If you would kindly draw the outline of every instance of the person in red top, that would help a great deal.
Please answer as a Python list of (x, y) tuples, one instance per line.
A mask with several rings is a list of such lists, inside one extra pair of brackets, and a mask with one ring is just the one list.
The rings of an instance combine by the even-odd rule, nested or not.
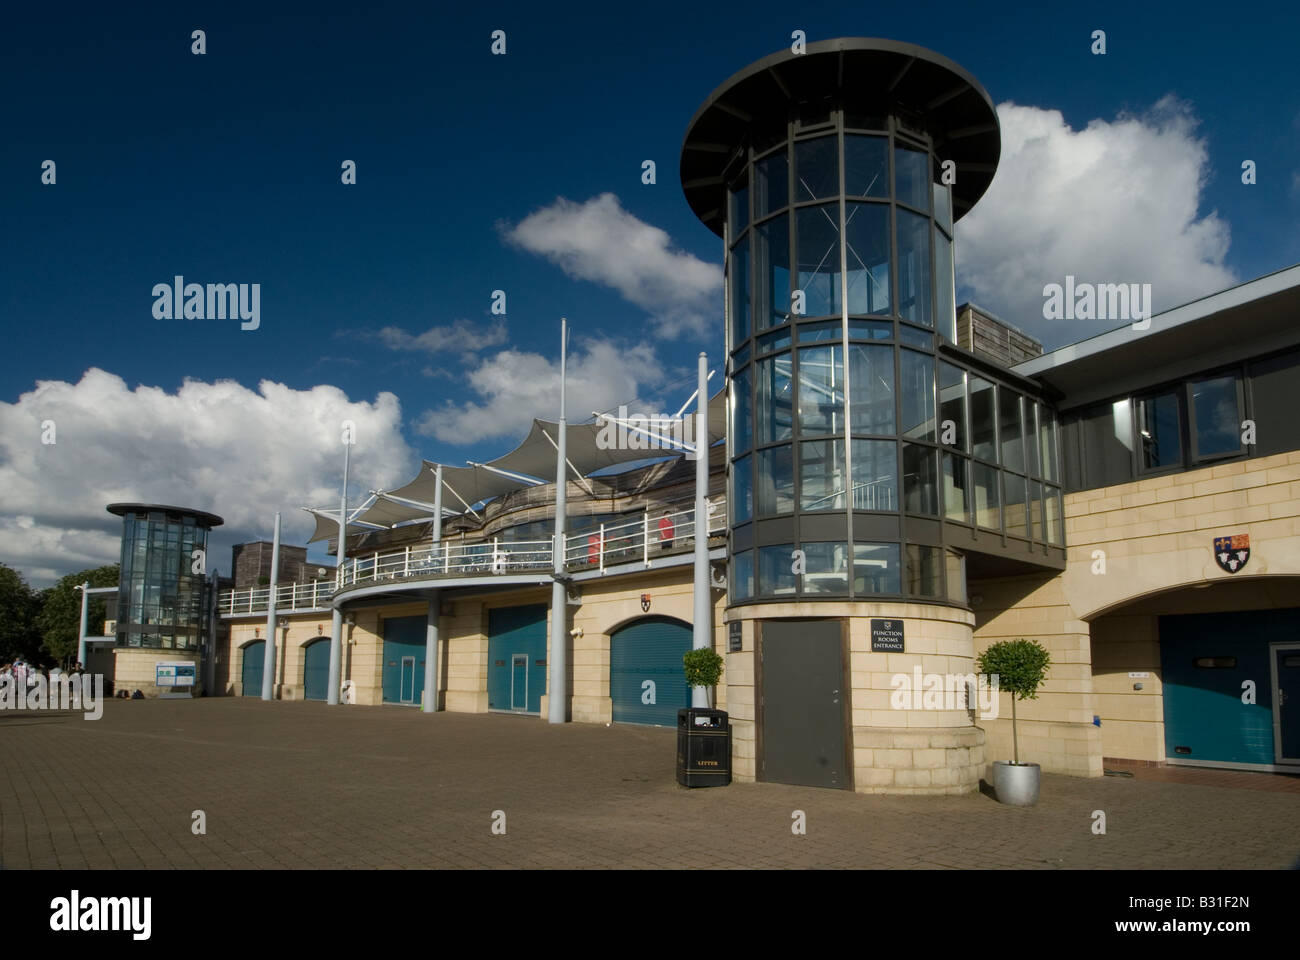
[(669, 549), (674, 535), (674, 522), (666, 511), (663, 516), (659, 519), (658, 524), (661, 542), (661, 549)]

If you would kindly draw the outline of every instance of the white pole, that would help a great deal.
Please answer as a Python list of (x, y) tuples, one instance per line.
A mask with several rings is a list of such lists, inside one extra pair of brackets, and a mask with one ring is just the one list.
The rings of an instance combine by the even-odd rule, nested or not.
[[(709, 571), (707, 499), (709, 464), (709, 449), (707, 375), (707, 355), (701, 351), (698, 360), (698, 383), (695, 449), (696, 463), (695, 487), (694, 554), (694, 619), (692, 648), (697, 649), (711, 648), (713, 644), (712, 602)], [(692, 687), (692, 707), (709, 708), (707, 688)]]
[(88, 592), (91, 584), (87, 581), (78, 587), (82, 592), (80, 619), (80, 627), (78, 641), (78, 660), (84, 667), (86, 662), (86, 638), (88, 626)]
[(435, 590), (430, 592), (426, 617), (426, 653), (423, 698), (423, 712), (429, 713), (436, 712), (438, 703), (437, 674), (438, 634), (440, 606), (440, 592)]
[(264, 660), (261, 699), (266, 701), (273, 700), (273, 691), (276, 653), (275, 649), (279, 551), (281, 528), (281, 515), (278, 511), (275, 516), (271, 573), (267, 620), (267, 637), (264, 650)]
[[(337, 605), (332, 603), (332, 630), (329, 667), (329, 686), (327, 694), (327, 705), (338, 705), (340, 700), (343, 621), (341, 611)], [(339, 536), (337, 554), (339, 569), (345, 573), (346, 543), (347, 488), (350, 452), (350, 444), (345, 436), (345, 456), (344, 473), (339, 522)]]
[(553, 580), (551, 604), (551, 635), (549, 669), (548, 722), (557, 724), (567, 722), (567, 635), (566, 586), (562, 578), (565, 572), (566, 517), (567, 509), (567, 451), (566, 394), (567, 319), (561, 319), (560, 415), (557, 440), (554, 559)]

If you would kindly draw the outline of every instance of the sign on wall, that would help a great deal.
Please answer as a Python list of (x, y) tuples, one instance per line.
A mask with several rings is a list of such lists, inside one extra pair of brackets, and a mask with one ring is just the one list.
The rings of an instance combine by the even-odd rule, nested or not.
[(1216, 536), (1213, 541), (1213, 551), (1215, 560), (1219, 567), (1228, 573), (1233, 574), (1246, 566), (1250, 556), (1250, 548), (1249, 535)]
[(871, 646), (872, 652), (904, 652), (904, 621), (896, 619), (872, 619), (870, 623), (871, 627)]
[(728, 625), (729, 629), (728, 636), (728, 652), (741, 652), (743, 647), (742, 622), (738, 621), (733, 621)]
[(190, 662), (166, 661), (168, 662), (156, 662), (156, 685), (160, 687), (194, 687), (196, 678), (196, 663)]

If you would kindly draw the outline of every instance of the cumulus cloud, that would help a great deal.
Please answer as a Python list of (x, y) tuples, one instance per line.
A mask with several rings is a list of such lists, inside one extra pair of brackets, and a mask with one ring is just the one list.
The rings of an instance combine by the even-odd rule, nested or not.
[(1119, 325), (1113, 321), (1048, 321), (1043, 319), (1043, 287), (1073, 275), (1078, 283), (1150, 283), (1156, 312), (1238, 283), (1238, 279), (1224, 264), (1230, 241), (1229, 225), (1213, 210), (1201, 216), (1199, 206), (1210, 168), (1206, 143), (1196, 137), (1196, 119), (1186, 104), (1167, 96), (1142, 115), (1122, 114), (1112, 121), (1094, 119), (1082, 130), (1071, 129), (1060, 112), (1004, 102), (998, 109), (1002, 133), (1002, 156), (990, 190), (957, 226), (957, 281), (962, 294), (1043, 340), (1049, 349)]
[[(223, 545), (269, 536), (275, 511), (282, 511), (284, 540), (301, 544), (314, 528), (314, 520), (297, 508), (336, 503), (341, 472), (341, 422), (350, 419), (356, 424), (356, 444), (352, 451), (353, 478), (368, 486), (394, 486), (409, 479), (418, 461), (402, 436), (400, 403), (392, 393), (380, 393), (373, 403), (350, 400), (340, 389), (324, 385), (301, 391), (266, 380), (255, 391), (229, 379), (210, 383), (187, 379), (175, 393), (143, 385), (131, 391), (120, 377), (92, 367), (78, 383), (43, 380), (13, 403), (0, 403), (0, 558), (21, 571), (36, 585), (43, 585), (70, 571), (117, 561), (121, 520), (105, 512), (106, 504), (120, 500), (167, 503), (212, 511), (226, 520), (213, 539)], [(230, 556), (222, 550), (209, 563), (228, 573)], [(55, 444), (41, 443), (47, 421), (53, 423)]]
[[(479, 398), (460, 402), (447, 401), (441, 408), (426, 411), (415, 424), (418, 433), (452, 444), (465, 444), (487, 439), (523, 440), (534, 417), (557, 419), (559, 402), (559, 362), (536, 353), (510, 349), (485, 359), (465, 377), (468, 388)], [(659, 396), (667, 390), (660, 358), (662, 351), (647, 343), (625, 345), (604, 339), (582, 339), (575, 342), (566, 361), (568, 417), (572, 423), (587, 420), (592, 411), (615, 411), (620, 404), (628, 404), (630, 413), (674, 413), (692, 389), (687, 387), (680, 398)], [(672, 409), (663, 408), (662, 403), (672, 403)]]
[(715, 328), (722, 311), (722, 271), (719, 265), (707, 263), (686, 252), (675, 249), (668, 234), (625, 211), (614, 193), (603, 193), (580, 204), (561, 197), (552, 204), (534, 212), (515, 225), (498, 225), (507, 242), (547, 259), (561, 267), (569, 276), (607, 286), (651, 315), (655, 333), (664, 338), (687, 337), (702, 338)]

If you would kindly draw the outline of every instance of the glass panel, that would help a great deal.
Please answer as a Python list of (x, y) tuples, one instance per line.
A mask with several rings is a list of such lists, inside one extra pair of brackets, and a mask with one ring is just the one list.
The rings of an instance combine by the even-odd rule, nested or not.
[(930, 161), (927, 153), (896, 145), (894, 152), (896, 191), (896, 202), (905, 203), (928, 213), (930, 209), (931, 190)]
[(751, 375), (749, 366), (732, 378), (731, 404), (732, 408), (731, 435), (733, 455), (745, 453), (754, 441), (754, 406), (749, 394), (749, 388)]
[(793, 513), (794, 496), (792, 448), (789, 444), (777, 447), (759, 451), (757, 455), (757, 512), (759, 516), (769, 516)]
[(827, 204), (813, 207), (801, 208), (797, 212), (797, 285), (805, 294), (805, 316), (813, 317), (840, 313), (841, 291), (838, 210), (835, 205)]
[(761, 330), (784, 323), (789, 319), (791, 302), (789, 252), (789, 215), (781, 215), (757, 227), (753, 233), (755, 245), (755, 269), (757, 280), (756, 327)]
[(758, 553), (759, 570), (758, 587), (761, 594), (767, 595), (793, 594), (796, 589), (796, 577), (792, 570), (794, 564), (793, 555), (793, 544), (760, 547)]
[(1241, 421), (1237, 405), (1237, 378), (1234, 374), (1206, 379), (1192, 381), (1191, 385), (1196, 433), (1194, 447), (1197, 457), (1203, 457), (1237, 453), (1241, 451), (1240, 430)]
[(729, 223), (731, 227), (731, 236), (734, 240), (749, 224), (749, 191), (747, 182), (741, 182), (730, 191), (729, 198)]
[(933, 208), (935, 220), (945, 230), (951, 235), (952, 229), (951, 204), (950, 187), (937, 183), (932, 183)]
[(965, 452), (968, 448), (966, 442), (966, 372), (962, 369), (941, 360), (939, 365), (940, 387), (940, 429), (939, 442), (947, 447)]
[(1001, 461), (1004, 467), (1018, 471), (1025, 471), (1024, 453), (1020, 415), (1020, 396), (1003, 387), (999, 392), (999, 403), (1000, 415), (999, 422), (1001, 445)]
[(914, 544), (907, 544), (908, 594), (935, 598), (943, 596), (942, 579), (942, 550), (936, 547)]
[(943, 453), (944, 496), (945, 515), (948, 519), (964, 523), (970, 523), (969, 511), (970, 507), (967, 489), (968, 460), (950, 453)]
[(836, 135), (814, 139), (798, 141), (794, 145), (796, 181), (795, 186), (795, 201), (813, 200), (839, 196), (838, 148)]
[(933, 448), (904, 443), (903, 447), (904, 509), (911, 513), (934, 515), (938, 514), (937, 483), (937, 451)]
[(851, 339), (880, 340), (890, 340), (893, 336), (893, 324), (889, 321), (865, 320), (851, 320), (849, 322), (849, 334)]
[(801, 434), (812, 435), (842, 432), (844, 423), (844, 383), (842, 346), (831, 346), (804, 348), (799, 351), (799, 393), (798, 398)]
[(1180, 411), (1176, 391), (1169, 392), (1138, 401), (1137, 409), (1139, 434), (1142, 440), (1142, 461), (1145, 469), (1153, 469), (1182, 464)]
[(799, 325), (797, 335), (799, 343), (838, 340), (842, 337), (842, 326), (840, 321), (825, 321), (810, 324), (806, 323)]
[(975, 521), (980, 526), (1000, 531), (998, 471), (993, 467), (972, 461), (971, 467), (974, 502)]
[(773, 352), (791, 345), (792, 334), (788, 326), (771, 333), (760, 336), (756, 341), (756, 354), (760, 355)]
[(1017, 475), (1003, 472), (1006, 493), (1005, 508), (1006, 533), (1011, 536), (1028, 537), (1026, 506), (1026, 482), (1024, 478)]
[(884, 137), (846, 135), (844, 139), (846, 195), (888, 198), (888, 140)]
[(1037, 405), (1032, 399), (1024, 397), (1023, 404), (1026, 455), (1029, 474), (1034, 477), (1040, 477), (1040, 462), (1038, 446), (1038, 431), (1036, 419)]
[(934, 361), (932, 357), (907, 350), (900, 350), (900, 396), (902, 403), (900, 434), (911, 439), (933, 441), (937, 440), (936, 427)]
[(1081, 462), (1085, 477), (1084, 486), (1090, 488), (1119, 484), (1133, 479), (1133, 414), (1130, 400), (1124, 399), (1092, 409), (1084, 413), (1079, 422), (1082, 451)]
[(748, 599), (754, 595), (754, 559), (752, 551), (744, 551), (733, 556), (732, 576), (733, 590), (732, 600)]
[(1055, 413), (1048, 407), (1040, 405), (1039, 410), (1039, 448), (1041, 460), (1041, 475), (1047, 480), (1054, 482), (1059, 481), (1055, 430), (1053, 429), (1055, 422)]
[(749, 248), (749, 240), (746, 236), (733, 249), (729, 260), (730, 300), (732, 345), (737, 346), (748, 338), (751, 332), (751, 308)]
[(1061, 536), (1060, 515), (1061, 517), (1060, 490), (1053, 487), (1048, 487), (1045, 503), (1046, 509), (1046, 521), (1045, 538), (1049, 544), (1058, 545), (1062, 543)]
[(732, 516), (731, 523), (736, 525), (749, 521), (753, 516), (753, 456), (746, 456), (734, 461), (732, 466), (731, 489), (729, 500)]
[(785, 148), (755, 162), (754, 167), (755, 189), (755, 217), (759, 219), (786, 206), (788, 202), (788, 160)]
[(880, 204), (847, 203), (846, 209), (847, 263), (847, 294), (848, 312), (856, 314), (889, 314), (891, 310), (889, 284), (889, 208)]
[(952, 343), (956, 341), (956, 324), (952, 242), (937, 229), (934, 235), (935, 249), (936, 330)]
[(898, 511), (897, 456), (896, 442), (892, 441), (876, 440), (852, 440), (852, 466), (854, 497), (853, 507), (857, 510)]
[(895, 434), (893, 347), (853, 344), (849, 349), (850, 368), (851, 432), (861, 434), (891, 435)]
[(1029, 511), (1027, 523), (1027, 532), (1031, 539), (1043, 540), (1043, 533), (1042, 526), (1043, 522), (1042, 485), (1039, 481), (1029, 481)]
[(806, 572), (802, 578), (803, 593), (823, 593), (848, 595), (847, 542), (814, 542), (801, 544), (801, 548), (805, 552)]
[(876, 594), (901, 595), (901, 575), (899, 559), (899, 544), (855, 543), (854, 548), (854, 590), (856, 595)]
[(733, 369), (738, 368), (746, 364), (750, 358), (750, 344), (746, 340), (743, 345), (732, 353), (732, 363)]
[(945, 552), (946, 574), (946, 594), (948, 601), (956, 603), (967, 603), (965, 584), (965, 558), (962, 554), (949, 550)]
[(899, 336), (900, 342), (906, 345), (933, 351), (934, 347), (934, 338), (932, 334), (920, 330), (907, 324), (899, 324)]
[(755, 411), (757, 427), (757, 442), (762, 444), (789, 438), (792, 434), (792, 422), (793, 404), (790, 353), (757, 361), (755, 365), (757, 372), (757, 390), (755, 402)]
[(933, 327), (933, 311), (930, 237), (931, 231), (929, 218), (899, 209), (897, 213), (898, 247), (898, 313), (903, 319), (928, 327)]
[(804, 442), (800, 446), (800, 509), (806, 511), (814, 511), (844, 508), (845, 469), (843, 439)]

